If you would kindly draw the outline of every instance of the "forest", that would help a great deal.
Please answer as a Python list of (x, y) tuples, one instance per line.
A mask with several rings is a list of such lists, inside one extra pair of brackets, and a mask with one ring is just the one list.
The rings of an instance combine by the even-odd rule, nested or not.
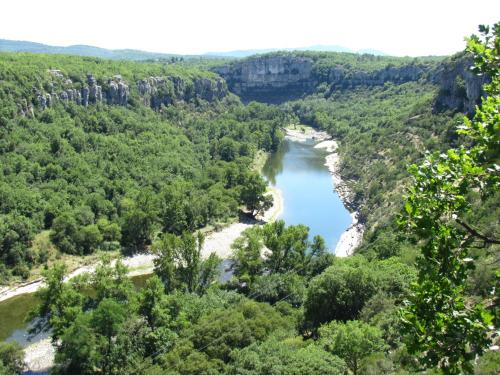
[[(481, 35), (469, 38), (465, 56), (472, 59), (477, 73), (490, 77), (484, 88), (487, 95), (473, 115), (435, 105), (441, 88), (431, 80), (339, 87), (320, 84), (311, 95), (278, 105), (253, 102), (245, 104), (219, 84), (218, 76), (201, 63), (185, 61), (177, 63), (109, 61), (86, 57), (0, 53), (0, 284), (12, 284), (42, 272), (47, 286), (36, 293), (41, 302), (32, 312), (32, 333), (49, 331), (56, 350), (53, 374), (274, 374), (496, 374), (500, 365), (498, 342), (499, 152), (500, 97), (499, 88), (500, 24), (480, 28)], [(303, 225), (288, 225), (280, 220), (249, 228), (232, 246), (232, 279), (219, 283), (219, 258), (214, 254), (202, 259), (203, 228), (224, 226), (241, 215), (255, 216), (270, 206), (265, 181), (253, 167), (257, 154), (276, 150), (283, 139), (283, 126), (300, 122), (326, 131), (338, 140), (342, 175), (351, 192), (347, 204), (358, 211), (367, 231), (354, 256), (339, 258), (326, 250), (325, 241)], [(315, 69), (337, 65), (365, 71), (411, 63), (407, 58), (357, 57), (350, 54), (301, 53), (315, 59)], [(148, 251), (155, 253), (154, 272), (139, 289), (129, 280), (127, 266), (110, 258)], [(39, 96), (71, 89), (81, 92), (98, 84), (109, 98), (86, 102), (59, 99), (44, 108)], [(22, 350), (14, 343), (0, 343), (0, 374), (19, 374), (24, 367)], [(86, 257), (98, 253), (100, 260), (95, 271), (66, 280), (65, 255)], [(139, 83), (152, 77), (166, 77), (158, 90), (145, 95)], [(127, 102), (116, 103), (109, 94), (120, 82), (127, 82)], [(450, 61), (430, 58), (415, 62), (431, 70)]]
[[(265, 190), (264, 180), (250, 169), (256, 150), (273, 151), (282, 139), (280, 127), (286, 121), (281, 111), (263, 104), (243, 106), (233, 96), (216, 103), (200, 102), (186, 103), (156, 111), (143, 105), (132, 91), (128, 107), (99, 104), (86, 106), (61, 101), (42, 111), (36, 110), (33, 115), (20, 116), (17, 104), (28, 86), (36, 82), (41, 86), (51, 84), (44, 68), (56, 63), (59, 68), (70, 62), (67, 74), (74, 78), (86, 71), (111, 75), (119, 71), (124, 78), (130, 75), (164, 73), (158, 65), (124, 63), (130, 70), (100, 60), (74, 57), (0, 55), (7, 69), (0, 69), (4, 83), (0, 96), (2, 104), (0, 152), (3, 170), (0, 177), (1, 253), (0, 276), (5, 283), (11, 275), (27, 278), (32, 266), (45, 263), (56, 255), (44, 247), (29, 246), (50, 232), (50, 240), (61, 253), (84, 255), (97, 250), (121, 250), (128, 253), (144, 250), (158, 232), (180, 233), (227, 221), (237, 216), (240, 205), (257, 208)], [(178, 75), (187, 80), (198, 71), (179, 68)], [(21, 87), (15, 91), (10, 87)]]

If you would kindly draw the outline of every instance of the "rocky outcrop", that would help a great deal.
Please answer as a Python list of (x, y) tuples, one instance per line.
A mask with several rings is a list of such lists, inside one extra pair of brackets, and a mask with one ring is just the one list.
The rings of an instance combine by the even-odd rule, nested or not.
[(253, 100), (268, 101), (272, 102), (285, 100), (311, 92), (314, 87), (314, 81), (312, 73), (313, 65), (313, 60), (309, 58), (292, 56), (262, 56), (248, 59), (229, 65), (214, 68), (214, 70), (225, 79), (231, 91), (241, 97), (246, 101)]
[(472, 72), (471, 68), (473, 64), (472, 58), (464, 55), (454, 57), (440, 65), (440, 66), (432, 78), (433, 82), (440, 86), (440, 90), (434, 104), (434, 110), (450, 109), (471, 114), (475, 111), (475, 106), (479, 104), (484, 93), (482, 86), (490, 80), (487, 76), (479, 76)]
[[(130, 96), (130, 87), (119, 74), (99, 82), (103, 82), (101, 86), (92, 74), (88, 74), (84, 84), (79, 83), (75, 84), (59, 70), (49, 70), (52, 80), (46, 87), (49, 92), (35, 91), (35, 104), (42, 110), (52, 106), (56, 101), (71, 102), (76, 104), (86, 106), (101, 103), (112, 105), (126, 106), (129, 102)], [(169, 105), (181, 102), (192, 102), (198, 99), (210, 102), (221, 99), (228, 94), (227, 86), (224, 80), (219, 77), (214, 78), (200, 77), (189, 79), (176, 76), (168, 76), (164, 77), (150, 77), (146, 79), (139, 80), (136, 85), (139, 96), (145, 104), (155, 109), (159, 109), (161, 105)]]
[(34, 108), (32, 104), (30, 103), (25, 99), (23, 99), (18, 105), (18, 109), (19, 115), (26, 117), (34, 117)]
[(73, 102), (76, 104), (86, 106), (90, 104), (105, 103), (112, 105), (127, 105), (129, 96), (129, 89), (126, 83), (122, 80), (121, 76), (115, 76), (108, 80), (104, 88), (96, 83), (97, 81), (92, 74), (88, 74), (86, 78), (86, 84), (78, 89), (69, 78), (65, 78), (63, 74), (58, 70), (50, 70), (49, 73), (53, 76), (53, 80), (49, 86), (51, 91), (50, 93), (36, 92), (36, 100), (37, 104), (42, 110), (53, 105), (56, 101), (69, 102)]
[[(389, 82), (400, 84), (412, 81), (417, 81), (427, 76), (430, 68), (424, 64), (415, 64), (411, 63), (400, 66), (387, 65), (385, 68), (368, 72), (362, 71), (351, 72), (342, 67), (333, 67), (329, 69), (328, 76), (326, 82), (331, 85), (333, 89), (340, 87), (344, 88), (362, 86), (379, 86)], [(321, 81), (320, 75), (317, 81)]]
[(244, 101), (255, 100), (267, 102), (280, 102), (296, 98), (313, 93), (320, 84), (327, 84), (332, 91), (341, 88), (350, 88), (358, 86), (367, 86), (382, 85), (387, 82), (402, 83), (418, 80), (428, 76), (429, 66), (422, 63), (410, 63), (400, 66), (393, 66), (389, 64), (382, 69), (367, 71), (349, 69), (341, 65), (324, 65), (321, 60), (315, 61), (311, 58), (291, 55), (271, 56), (259, 56), (244, 60), (229, 65), (213, 68), (216, 72), (226, 79), (230, 90), (241, 97)]
[(105, 94), (107, 104), (113, 105), (120, 105), (124, 106), (127, 105), (129, 96), (129, 88), (127, 84), (122, 79), (121, 75), (117, 75), (112, 78), (108, 80), (107, 87)]
[(174, 76), (168, 76), (164, 77), (151, 77), (141, 80), (137, 84), (137, 88), (144, 104), (150, 106), (155, 109), (159, 109), (161, 105), (169, 105), (181, 102), (189, 103), (197, 99), (201, 99), (210, 102), (224, 98), (228, 93), (227, 85), (224, 80), (218, 77), (213, 79), (202, 77), (194, 78), (193, 81)]

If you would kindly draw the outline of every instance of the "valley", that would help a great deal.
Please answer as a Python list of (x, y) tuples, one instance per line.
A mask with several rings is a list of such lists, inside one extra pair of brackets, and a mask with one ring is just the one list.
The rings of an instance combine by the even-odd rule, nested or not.
[[(169, 58), (143, 61), (109, 60), (93, 57), (0, 52), (0, 373), (47, 372), (58, 374), (301, 374), (470, 373), (486, 374), (498, 364), (497, 306), (499, 185), (498, 174), (498, 58), (499, 24), (470, 40), (466, 51), (447, 57), (399, 57), (320, 51), (279, 51), (239, 59)], [(26, 341), (28, 328), (36, 337), (32, 343)]]

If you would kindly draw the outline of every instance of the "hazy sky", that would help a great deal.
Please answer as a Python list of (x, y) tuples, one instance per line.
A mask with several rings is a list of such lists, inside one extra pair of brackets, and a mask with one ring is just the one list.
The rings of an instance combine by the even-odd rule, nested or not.
[(33, 41), (55, 45), (85, 44), (108, 48), (131, 48), (159, 52), (194, 54), (210, 51), (224, 51), (240, 49), (301, 47), (320, 44), (344, 46), (353, 49), (372, 48), (396, 55), (438, 55), (449, 54), (464, 49), (463, 37), (477, 31), (478, 23), (490, 24), (500, 21), (500, 0), (391, 0), (300, 0), (113, 0), (0, 0), (0, 38)]

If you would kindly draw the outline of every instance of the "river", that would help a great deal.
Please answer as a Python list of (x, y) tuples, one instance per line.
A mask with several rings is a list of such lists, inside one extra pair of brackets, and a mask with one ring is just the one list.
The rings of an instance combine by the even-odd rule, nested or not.
[[(351, 217), (333, 187), (332, 177), (325, 164), (326, 150), (314, 148), (315, 142), (311, 140), (301, 141), (293, 141), (287, 138), (278, 151), (269, 157), (262, 172), (270, 184), (281, 190), (284, 202), (282, 212), (278, 218), (286, 221), (287, 225), (300, 223), (305, 224), (310, 228), (310, 237), (319, 234), (324, 238), (329, 249), (333, 252), (341, 235), (351, 225)], [(37, 301), (34, 294), (22, 294), (4, 301), (0, 302), (0, 340), (17, 341), (24, 346), (28, 345), (25, 320), (29, 311), (36, 305)], [(144, 275), (131, 278), (136, 286), (140, 287), (148, 276)], [(31, 342), (36, 342), (45, 336), (37, 336)]]
[(313, 148), (317, 142), (310, 139), (303, 141), (291, 140), (287, 138), (279, 149), (269, 157), (262, 172), (270, 184), (281, 190), (284, 200), (283, 211), (278, 218), (284, 220), (287, 225), (296, 224), (306, 224), (310, 229), (310, 237), (321, 235), (325, 240), (328, 248), (333, 252), (342, 234), (351, 225), (352, 219), (339, 196), (334, 190), (332, 177), (328, 169), (325, 165), (325, 159), (327, 152), (323, 149)]

